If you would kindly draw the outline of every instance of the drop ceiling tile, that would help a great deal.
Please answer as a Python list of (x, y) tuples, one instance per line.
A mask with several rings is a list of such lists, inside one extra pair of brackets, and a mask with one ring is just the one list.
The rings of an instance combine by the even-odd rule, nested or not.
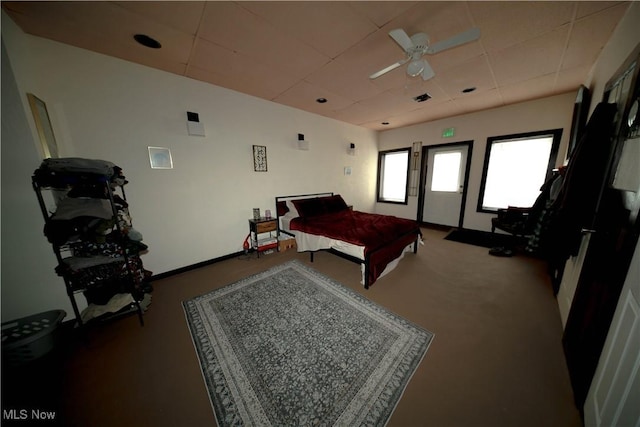
[[(188, 34), (160, 24), (108, 2), (19, 2), (10, 4), (10, 14), (25, 32), (49, 38), (78, 47), (144, 64), (168, 62), (186, 64), (194, 38)], [(162, 49), (151, 49), (143, 47), (133, 40), (133, 35), (138, 33), (147, 34), (162, 43)], [(115, 21), (119, 25), (111, 25)]]
[(366, 71), (357, 72), (353, 67), (339, 59), (330, 62), (306, 78), (305, 80), (311, 83), (342, 95), (355, 101), (368, 98), (376, 94), (382, 92), (370, 80)]
[(334, 58), (378, 29), (366, 16), (358, 13), (345, 2), (326, 2), (272, 1), (266, 2), (260, 1), (258, 2), (241, 2), (240, 5), (244, 8), (259, 16), (292, 39), (299, 40), (330, 58)]
[(349, 123), (360, 124), (371, 121), (376, 121), (381, 122), (386, 120), (386, 113), (383, 112), (379, 113), (372, 113), (371, 109), (359, 103), (354, 103), (344, 108), (334, 111), (338, 119)]
[(434, 80), (450, 98), (456, 98), (462, 95), (462, 90), (466, 88), (475, 87), (474, 95), (495, 88), (495, 83), (486, 57), (482, 55), (467, 61), (455, 67), (443, 72), (436, 73)]
[(147, 1), (118, 1), (112, 3), (140, 16), (158, 23), (195, 36), (198, 29), (205, 4), (203, 1), (161, 1), (157, 2)]
[(469, 112), (480, 111), (501, 106), (505, 104), (499, 90), (494, 88), (480, 93), (475, 93), (463, 94), (454, 100), (457, 106), (464, 112)]
[(501, 86), (528, 80), (536, 77), (554, 73), (559, 69), (563, 51), (569, 29), (568, 25), (544, 35), (504, 49), (490, 53), (489, 58), (490, 65), (493, 69), (497, 84)]
[[(319, 67), (329, 62), (330, 58), (309, 47), (298, 39), (291, 37), (262, 18), (243, 8), (240, 3), (222, 1), (207, 2), (203, 17), (203, 21), (199, 33), (199, 37), (248, 56), (279, 69), (286, 68), (290, 74), (300, 78), (304, 78)], [(270, 78), (267, 74), (264, 78)]]
[(620, 4), (597, 13), (593, 13), (586, 17), (575, 22), (572, 29), (569, 41), (563, 62), (562, 68), (572, 68), (587, 64), (593, 64), (610, 37), (627, 8), (627, 4)]
[[(372, 111), (378, 112), (377, 116), (382, 117), (387, 117), (391, 115), (397, 115), (423, 107), (422, 103), (418, 103), (408, 94), (401, 90), (394, 93), (386, 93), (368, 100), (359, 103), (362, 107)], [(424, 105), (430, 102), (430, 100), (424, 101)]]
[(505, 105), (526, 101), (527, 100), (540, 98), (556, 94), (554, 90), (556, 78), (555, 72), (544, 76), (538, 77), (524, 81), (506, 85), (500, 88), (501, 95)]
[(557, 92), (562, 93), (577, 89), (580, 85), (585, 83), (592, 67), (591, 63), (581, 66), (568, 69), (562, 69), (557, 73), (554, 89)]
[[(296, 84), (272, 100), (276, 102), (319, 114), (325, 113), (331, 110), (340, 110), (354, 103), (352, 100), (340, 96), (315, 85), (303, 81)], [(319, 103), (315, 100), (319, 98), (323, 98), (328, 99), (326, 103)]]
[(509, 46), (520, 44), (524, 41), (552, 31), (570, 22), (574, 12), (575, 2), (555, 1), (500, 1), (494, 2), (472, 1), (467, 3), (476, 24), (480, 26), (482, 33), (482, 43), (487, 51), (494, 51), (503, 49)]
[[(432, 106), (449, 100), (440, 90), (437, 86), (428, 82), (423, 83), (406, 89), (402, 87), (385, 92), (374, 97), (360, 102), (362, 106), (369, 108), (374, 111), (389, 111), (389, 114), (397, 115), (397, 114), (423, 108), (431, 108)], [(431, 98), (423, 102), (417, 102), (415, 98), (426, 93)]]
[[(248, 87), (258, 91), (259, 95), (271, 100), (297, 83), (297, 78), (283, 71), (276, 72), (267, 64), (263, 64), (241, 53), (232, 51), (202, 39), (197, 42), (189, 68), (194, 67), (217, 76), (225, 76), (225, 82), (235, 82), (232, 87), (237, 91), (242, 83), (249, 82)], [(246, 93), (252, 92), (245, 89), (240, 91)]]
[(389, 1), (358, 1), (346, 3), (359, 13), (366, 17), (377, 26), (380, 28), (409, 9), (419, 2)]
[(617, 8), (621, 6), (625, 12), (632, 3), (633, 2), (606, 1), (579, 1), (578, 6), (576, 18), (580, 19), (590, 15), (604, 10), (610, 8)]
[(426, 92), (431, 97), (429, 101), (430, 104), (445, 102), (451, 100), (451, 98), (440, 86), (434, 78), (427, 81), (422, 80), (420, 77), (416, 78), (411, 78), (407, 77), (405, 85), (393, 90), (398, 91), (402, 90), (402, 91), (407, 93), (411, 98)]
[(443, 103), (432, 106), (434, 107), (419, 109), (404, 113), (401, 115), (389, 117), (390, 126), (397, 127), (407, 126), (425, 122), (463, 114), (465, 112), (453, 101), (448, 101)]
[(199, 81), (208, 83), (238, 92), (268, 100), (276, 96), (276, 91), (269, 88), (255, 80), (250, 79), (240, 76), (232, 76), (218, 73), (214, 71), (205, 70), (192, 66), (186, 71), (185, 76)]

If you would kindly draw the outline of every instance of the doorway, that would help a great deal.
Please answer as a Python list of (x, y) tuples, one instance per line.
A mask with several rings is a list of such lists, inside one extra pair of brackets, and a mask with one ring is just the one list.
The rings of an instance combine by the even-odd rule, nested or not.
[(425, 146), (422, 151), (422, 168), (420, 192), (418, 204), (418, 221), (425, 224), (463, 228), (464, 208), (467, 196), (468, 176), (472, 152), (473, 140), (455, 143)]

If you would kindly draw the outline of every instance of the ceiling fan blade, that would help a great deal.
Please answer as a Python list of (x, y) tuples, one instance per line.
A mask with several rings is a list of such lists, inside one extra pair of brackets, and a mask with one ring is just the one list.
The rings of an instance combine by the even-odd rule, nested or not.
[(426, 52), (428, 54), (432, 54), (464, 44), (478, 39), (480, 36), (480, 30), (477, 28), (473, 28), (469, 30), (447, 39), (435, 43), (428, 48)]
[(424, 68), (422, 72), (422, 79), (425, 81), (430, 79), (434, 77), (435, 76), (435, 72), (434, 71), (430, 65), (426, 60), (422, 60), (424, 61)]
[(410, 38), (403, 29), (394, 29), (389, 32), (389, 36), (394, 39), (394, 41), (403, 48), (404, 51), (407, 51), (413, 47), (413, 43)]
[(409, 59), (408, 58), (399, 61), (377, 72), (370, 75), (369, 77), (370, 79), (374, 79), (383, 75), (397, 68), (406, 63)]

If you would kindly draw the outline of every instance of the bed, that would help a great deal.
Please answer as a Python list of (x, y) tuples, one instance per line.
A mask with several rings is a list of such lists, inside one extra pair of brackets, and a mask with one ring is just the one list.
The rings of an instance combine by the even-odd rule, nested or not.
[(418, 245), (421, 241), (421, 233), (418, 222), (393, 216), (366, 213), (354, 210), (348, 206), (340, 195), (329, 193), (316, 193), (303, 195), (279, 196), (275, 198), (279, 233), (294, 236), (298, 252), (309, 252), (312, 263), (314, 253), (321, 250), (329, 251), (361, 265), (362, 283), (366, 290), (377, 280), (395, 268), (406, 252), (416, 253)]

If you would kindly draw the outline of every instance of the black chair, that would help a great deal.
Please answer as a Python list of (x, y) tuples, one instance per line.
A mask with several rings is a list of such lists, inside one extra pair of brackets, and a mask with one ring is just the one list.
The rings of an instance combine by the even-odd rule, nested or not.
[(534, 204), (534, 206), (526, 208), (518, 207), (510, 207), (498, 210), (498, 216), (491, 219), (492, 227), (492, 234), (497, 229), (504, 231), (517, 237), (525, 238), (533, 234), (538, 217), (541, 212), (544, 205), (540, 208)]
[[(499, 209), (496, 217), (491, 219), (492, 227), (492, 234), (497, 229), (504, 231), (520, 239), (529, 241), (528, 250), (538, 246), (539, 235), (543, 226), (544, 218), (549, 212), (550, 205), (554, 198), (558, 189), (557, 185), (562, 185), (561, 173), (556, 170), (552, 177), (545, 182), (541, 188), (541, 192), (531, 207), (509, 207), (505, 209)], [(490, 249), (490, 254), (500, 256), (509, 256), (513, 255), (513, 248), (498, 247)]]
[(529, 208), (513, 207), (498, 210), (498, 216), (492, 219), (492, 234), (497, 229), (504, 231), (514, 236), (511, 243), (503, 244), (500, 246), (493, 247), (489, 250), (489, 254), (496, 256), (508, 257), (513, 256), (516, 246), (529, 240), (534, 233), (538, 218), (536, 211), (533, 206)]

